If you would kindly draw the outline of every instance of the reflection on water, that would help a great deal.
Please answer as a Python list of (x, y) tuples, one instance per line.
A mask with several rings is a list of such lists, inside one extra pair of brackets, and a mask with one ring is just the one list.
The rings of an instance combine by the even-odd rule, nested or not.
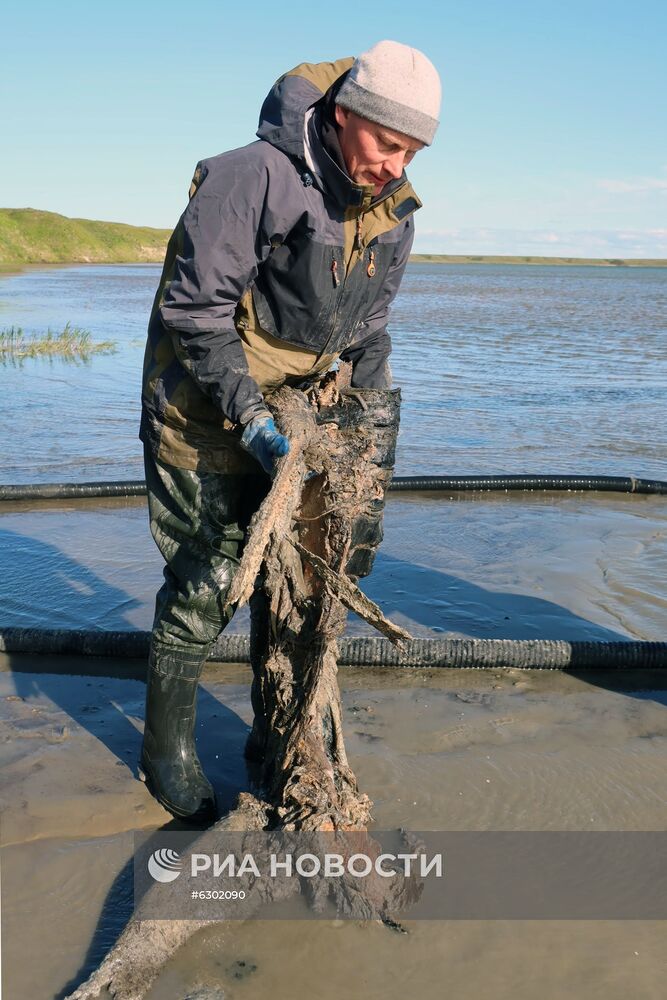
[[(667, 478), (664, 429), (667, 424), (667, 370), (664, 345), (667, 328), (667, 269), (419, 264), (409, 267), (391, 317), (394, 380), (403, 390), (403, 412), (396, 473), (594, 472)], [(114, 356), (94, 357), (78, 368), (58, 359), (34, 359), (17, 369), (0, 369), (5, 429), (0, 446), (3, 482), (135, 478), (142, 476), (141, 455), (137, 434), (142, 360), (146, 325), (160, 270), (156, 265), (80, 266), (25, 272), (0, 280), (0, 327), (21, 326), (28, 332), (62, 328), (67, 322), (90, 330), (95, 340), (114, 340), (120, 349)]]

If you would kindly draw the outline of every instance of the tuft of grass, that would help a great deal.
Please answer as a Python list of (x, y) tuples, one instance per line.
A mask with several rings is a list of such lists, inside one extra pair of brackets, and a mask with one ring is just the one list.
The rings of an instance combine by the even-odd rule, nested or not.
[(115, 352), (116, 346), (113, 341), (93, 342), (90, 332), (73, 326), (68, 322), (62, 331), (55, 333), (50, 328), (44, 333), (27, 335), (22, 328), (13, 326), (0, 331), (0, 359), (8, 358), (19, 359), (28, 357), (51, 356), (86, 359), (93, 354)]

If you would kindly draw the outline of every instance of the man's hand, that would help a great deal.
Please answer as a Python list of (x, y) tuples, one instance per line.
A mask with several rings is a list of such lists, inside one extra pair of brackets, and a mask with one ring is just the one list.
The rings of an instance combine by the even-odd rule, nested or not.
[(255, 417), (246, 425), (241, 440), (242, 446), (258, 460), (264, 469), (269, 475), (273, 475), (275, 459), (287, 454), (289, 450), (289, 440), (277, 430), (273, 418), (268, 412)]

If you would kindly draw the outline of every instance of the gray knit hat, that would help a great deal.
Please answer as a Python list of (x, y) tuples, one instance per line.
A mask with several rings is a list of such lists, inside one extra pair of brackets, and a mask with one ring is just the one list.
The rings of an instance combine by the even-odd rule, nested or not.
[(337, 104), (367, 119), (414, 138), (428, 145), (432, 143), (438, 123), (441, 94), (440, 79), (434, 66), (421, 51), (397, 42), (385, 40), (379, 42), (356, 59), (335, 100)]

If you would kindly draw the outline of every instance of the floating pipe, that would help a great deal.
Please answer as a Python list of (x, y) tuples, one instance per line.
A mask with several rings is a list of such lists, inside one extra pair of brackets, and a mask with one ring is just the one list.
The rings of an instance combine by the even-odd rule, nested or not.
[[(667, 482), (663, 481), (633, 477), (581, 475), (492, 475), (438, 476), (418, 476), (394, 477), (389, 487), (392, 492), (471, 491), (587, 491), (667, 495)], [(143, 480), (11, 485), (0, 485), (0, 501), (13, 501), (92, 498), (99, 497), (126, 497), (146, 495), (146, 486)]]

